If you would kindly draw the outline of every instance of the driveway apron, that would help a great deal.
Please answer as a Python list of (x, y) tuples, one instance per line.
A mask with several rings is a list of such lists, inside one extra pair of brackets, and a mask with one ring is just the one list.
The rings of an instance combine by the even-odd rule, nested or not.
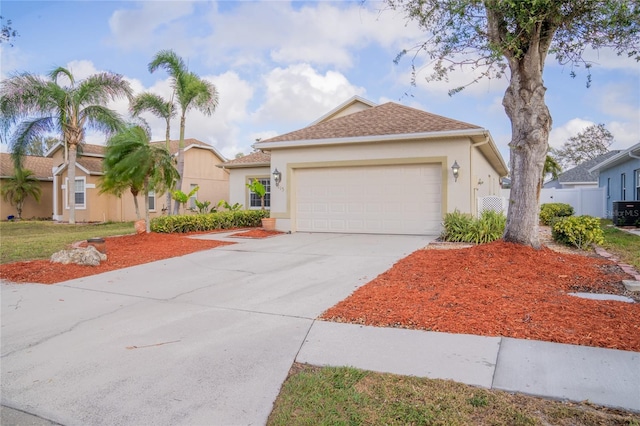
[[(234, 240), (237, 244), (48, 286), (2, 283), (2, 405), (66, 425), (187, 425), (265, 424), (283, 382), (317, 316), (410, 253), (428, 244), (432, 237), (295, 233), (262, 240)], [(218, 239), (225, 236), (214, 234), (200, 237)]]

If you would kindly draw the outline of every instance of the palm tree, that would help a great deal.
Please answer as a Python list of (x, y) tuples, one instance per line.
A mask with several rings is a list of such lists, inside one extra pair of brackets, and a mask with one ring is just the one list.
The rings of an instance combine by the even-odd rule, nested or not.
[[(129, 125), (128, 127), (111, 137), (108, 141), (103, 163), (104, 173), (101, 184), (101, 192), (110, 192), (120, 195), (124, 189), (128, 187), (132, 189), (143, 190), (145, 197), (145, 210), (146, 232), (150, 233), (149, 206), (149, 191), (163, 192), (168, 190), (177, 178), (178, 174), (171, 155), (164, 147), (149, 144), (150, 132), (146, 129), (139, 125)], [(134, 195), (137, 215), (139, 215), (137, 200)]]
[(548, 175), (546, 174), (551, 174), (552, 179), (554, 180), (558, 179), (559, 175), (562, 171), (562, 168), (556, 159), (552, 155), (547, 155), (545, 161), (543, 169), (543, 179)]
[[(170, 100), (167, 100), (156, 94), (148, 92), (144, 92), (133, 99), (130, 105), (130, 111), (134, 117), (138, 117), (144, 112), (150, 112), (157, 117), (165, 119), (166, 125), (166, 130), (165, 134), (166, 140), (166, 148), (170, 153), (170, 121), (175, 115), (175, 106), (173, 100), (173, 93)], [(168, 214), (171, 214), (171, 192), (167, 190), (166, 199), (166, 206)]]
[[(190, 72), (181, 57), (171, 50), (163, 50), (158, 52), (148, 66), (151, 73), (162, 67), (168, 72), (172, 80), (172, 85), (181, 109), (180, 124), (180, 135), (178, 155), (178, 167), (179, 176), (176, 186), (176, 190), (181, 190), (184, 171), (184, 147), (186, 114), (190, 109), (194, 108), (202, 112), (208, 116), (212, 115), (218, 104), (218, 92), (213, 84), (201, 78), (194, 73)], [(176, 215), (180, 206), (176, 205), (174, 211)]]
[[(122, 128), (122, 121), (118, 113), (106, 107), (108, 102), (124, 96), (131, 98), (130, 84), (119, 75), (107, 72), (95, 74), (77, 83), (72, 73), (66, 68), (58, 67), (48, 75), (49, 79), (26, 73), (16, 75), (2, 82), (0, 88), (0, 119), (5, 129), (15, 126), (10, 142), (14, 153), (24, 153), (26, 148), (35, 138), (45, 136), (52, 132), (59, 132), (62, 140), (69, 153), (67, 162), (68, 184), (69, 224), (75, 224), (75, 172), (78, 147), (84, 143), (85, 129), (93, 129), (109, 134)], [(60, 85), (57, 79), (62, 76), (69, 80), (69, 85)]]
[(41, 191), (40, 184), (32, 171), (22, 168), (20, 164), (16, 164), (14, 175), (8, 178), (1, 188), (1, 193), (4, 200), (9, 202), (11, 205), (16, 207), (18, 220), (22, 218), (22, 211), (25, 200), (30, 196), (34, 198), (38, 202), (40, 201)]

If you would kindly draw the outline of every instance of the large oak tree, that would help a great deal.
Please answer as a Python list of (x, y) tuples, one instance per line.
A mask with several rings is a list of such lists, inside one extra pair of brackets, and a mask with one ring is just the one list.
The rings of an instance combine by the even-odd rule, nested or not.
[[(636, 0), (386, 0), (391, 7), (403, 10), (408, 18), (416, 21), (425, 32), (425, 41), (414, 49), (415, 59), (423, 52), (434, 62), (434, 72), (427, 78), (431, 80), (445, 80), (449, 72), (465, 66), (480, 72), (478, 78), (496, 78), (508, 76), (509, 84), (503, 99), (503, 105), (512, 125), (512, 135), (510, 143), (511, 194), (504, 240), (538, 248), (538, 202), (552, 119), (546, 104), (543, 77), (545, 62), (549, 53), (553, 54), (560, 63), (589, 68), (593, 65), (584, 58), (585, 50), (608, 48), (639, 60), (640, 30), (640, 5)], [(452, 88), (452, 93), (460, 91), (462, 87)]]

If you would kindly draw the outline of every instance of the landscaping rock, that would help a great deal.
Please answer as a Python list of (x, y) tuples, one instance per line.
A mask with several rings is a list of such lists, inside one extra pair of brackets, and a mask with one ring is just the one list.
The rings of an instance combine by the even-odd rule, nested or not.
[(51, 256), (50, 261), (53, 263), (70, 264), (72, 263), (80, 265), (99, 266), (101, 261), (107, 261), (107, 255), (100, 253), (93, 245), (85, 248), (76, 248), (69, 250), (62, 250), (55, 253)]
[(640, 281), (627, 280), (623, 280), (622, 282), (627, 290), (633, 292), (640, 292)]
[(135, 230), (137, 234), (141, 234), (146, 233), (146, 223), (144, 219), (140, 219), (142, 220), (135, 221), (134, 224)]
[(568, 293), (569, 295), (586, 299), (599, 300), (607, 300), (624, 302), (629, 303), (634, 303), (634, 299), (624, 296), (615, 295), (611, 294), (586, 293), (585, 293), (580, 292), (578, 293)]

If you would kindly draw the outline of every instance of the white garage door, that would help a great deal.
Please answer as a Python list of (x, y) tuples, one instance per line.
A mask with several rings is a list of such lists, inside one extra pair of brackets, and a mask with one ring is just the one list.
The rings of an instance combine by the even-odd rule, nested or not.
[(433, 235), (440, 233), (441, 221), (441, 165), (386, 165), (380, 166), (346, 167), (301, 169), (295, 170), (296, 188), (296, 225), (298, 231), (313, 232), (329, 232)]

